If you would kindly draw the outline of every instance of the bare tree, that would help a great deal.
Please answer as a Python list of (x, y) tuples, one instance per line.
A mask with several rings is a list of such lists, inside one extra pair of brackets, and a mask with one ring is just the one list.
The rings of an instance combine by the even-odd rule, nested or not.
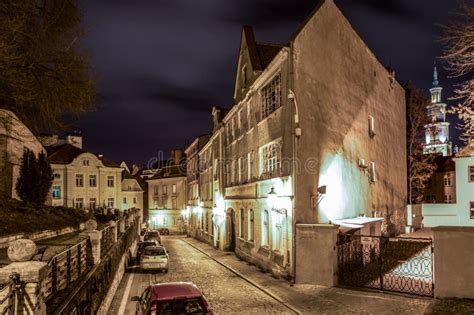
[(446, 69), (448, 70), (450, 77), (455, 77), (460, 78), (464, 81), (454, 87), (455, 96), (451, 98), (460, 102), (449, 111), (458, 115), (462, 122), (460, 129), (463, 131), (461, 139), (466, 142), (474, 141), (474, 67), (474, 4), (465, 1), (461, 8), (461, 12), (457, 14), (454, 20), (451, 24), (444, 26), (444, 34), (442, 38), (442, 42), (444, 46), (443, 58), (447, 63)]
[(81, 16), (77, 0), (1, 0), (0, 5), (0, 108), (11, 110), (34, 131), (62, 128), (67, 120), (91, 109), (95, 96), (95, 81), (91, 72), (87, 55), (79, 49), (79, 40), (83, 33), (80, 26)]
[(431, 119), (427, 114), (426, 107), (431, 101), (424, 95), (421, 90), (415, 87), (410, 81), (405, 87), (407, 103), (407, 120), (408, 180), (408, 192), (410, 204), (417, 204), (422, 202), (423, 194), (428, 182), (432, 176), (436, 169), (436, 165), (434, 161), (436, 154), (424, 154), (423, 150), (425, 130), (425, 126), (430, 124)]

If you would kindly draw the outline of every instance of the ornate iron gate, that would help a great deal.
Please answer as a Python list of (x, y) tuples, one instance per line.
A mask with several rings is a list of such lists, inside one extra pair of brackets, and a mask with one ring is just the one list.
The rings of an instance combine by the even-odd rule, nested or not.
[(433, 268), (433, 246), (432, 239), (412, 238), (396, 238), (350, 235), (340, 236), (338, 243), (338, 271), (339, 283), (343, 285), (363, 287), (432, 297), (434, 293)]

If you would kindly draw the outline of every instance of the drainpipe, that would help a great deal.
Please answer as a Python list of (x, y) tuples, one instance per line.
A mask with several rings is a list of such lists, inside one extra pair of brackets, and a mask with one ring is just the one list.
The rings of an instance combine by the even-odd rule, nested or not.
[[(292, 154), (292, 190), (293, 194), (292, 207), (292, 261), (293, 265), (292, 267), (293, 275), (291, 283), (295, 285), (296, 279), (296, 225), (295, 214), (296, 192), (296, 152), (296, 143), (297, 139), (296, 130), (296, 124), (295, 119), (296, 107), (295, 109), (296, 104), (291, 105), (292, 123), (291, 122), (292, 129), (292, 147), (293, 145)], [(293, 60), (294, 45), (293, 41), (290, 41), (289, 71), (289, 89), (294, 90), (294, 83)], [(292, 102), (296, 102), (296, 97), (295, 97)]]

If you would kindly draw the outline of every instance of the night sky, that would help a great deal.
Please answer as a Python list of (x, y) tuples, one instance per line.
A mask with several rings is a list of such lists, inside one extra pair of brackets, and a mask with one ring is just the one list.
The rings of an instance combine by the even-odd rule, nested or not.
[[(319, 0), (84, 0), (84, 22), (87, 32), (82, 44), (91, 55), (93, 68), (99, 79), (100, 103), (95, 111), (83, 117), (75, 128), (83, 131), (85, 149), (102, 154), (118, 162), (124, 160), (130, 163), (144, 163), (161, 150), (167, 155), (172, 147), (186, 147), (196, 136), (210, 132), (211, 126), (211, 109), (213, 105), (228, 107), (232, 105), (233, 89), (242, 24), (253, 25), (257, 41), (284, 44), (316, 5)], [(441, 31), (439, 24), (447, 24), (460, 2), (452, 0), (335, 0), (337, 4), (364, 40), (384, 65), (392, 65), (400, 82), (411, 80), (419, 87), (426, 89), (431, 87), (433, 63), (441, 51), (438, 41)], [(450, 93), (452, 81), (448, 80), (444, 71), (440, 69), (440, 81), (445, 89), (444, 98)]]

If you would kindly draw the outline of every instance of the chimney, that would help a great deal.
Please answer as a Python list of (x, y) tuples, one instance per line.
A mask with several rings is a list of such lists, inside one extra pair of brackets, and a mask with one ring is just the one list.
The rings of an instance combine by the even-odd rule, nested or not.
[(183, 150), (181, 149), (174, 149), (172, 150), (171, 151), (171, 158), (173, 159), (173, 163), (176, 165), (179, 164), (180, 161), (183, 157)]
[(73, 145), (81, 149), (82, 149), (82, 135), (80, 131), (73, 131), (75, 132), (68, 133), (66, 137), (66, 143)]

